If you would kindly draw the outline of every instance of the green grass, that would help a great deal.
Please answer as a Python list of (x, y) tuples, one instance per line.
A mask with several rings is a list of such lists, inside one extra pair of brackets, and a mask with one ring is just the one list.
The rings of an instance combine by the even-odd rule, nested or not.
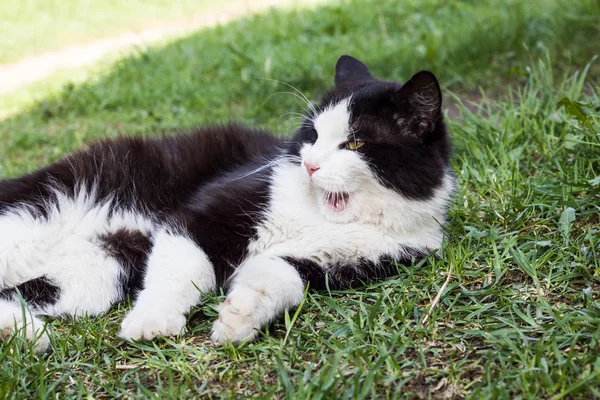
[[(459, 182), (441, 260), (399, 268), (399, 276), (356, 291), (309, 293), (300, 310), (270, 327), (258, 342), (238, 347), (213, 348), (207, 337), (220, 296), (210, 296), (190, 317), (190, 332), (181, 338), (131, 345), (116, 338), (119, 323), (128, 308), (124, 305), (104, 317), (80, 321), (50, 321), (54, 351), (40, 357), (28, 353), (18, 338), (0, 346), (0, 397), (21, 398), (49, 396), (72, 397), (130, 397), (189, 398), (212, 394), (217, 397), (370, 398), (585, 398), (600, 397), (600, 231), (600, 99), (597, 64), (584, 68), (598, 49), (594, 48), (600, 4), (596, 1), (511, 1), (447, 2), (433, 0), (394, 2), (355, 0), (308, 11), (271, 13), (219, 28), (202, 31), (183, 40), (138, 54), (86, 84), (65, 86), (61, 91), (0, 124), (0, 176), (15, 176), (46, 164), (87, 141), (124, 132), (146, 133), (232, 119), (289, 133), (288, 112), (302, 112), (300, 104), (286, 86), (261, 78), (277, 79), (299, 88), (313, 100), (331, 84), (335, 59), (344, 52), (365, 60), (375, 75), (399, 81), (426, 67), (442, 77), (447, 97), (459, 109), (450, 122), (456, 150), (453, 163)], [(450, 269), (452, 278), (426, 324), (422, 322)]]
[(233, 0), (222, 0), (217, 3), (213, 0), (178, 0), (174, 2), (167, 0), (41, 0), (0, 1), (0, 63), (16, 61), (26, 56), (58, 49), (68, 45), (82, 44), (94, 39), (115, 35), (121, 32), (129, 32), (159, 26), (172, 20), (184, 20), (191, 15), (233, 2)]

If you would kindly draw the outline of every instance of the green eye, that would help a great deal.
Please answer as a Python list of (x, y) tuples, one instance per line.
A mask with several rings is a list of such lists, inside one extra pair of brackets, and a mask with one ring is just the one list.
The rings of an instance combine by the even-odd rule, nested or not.
[(363, 141), (347, 141), (345, 147), (349, 150), (356, 150), (365, 144), (364, 143)]

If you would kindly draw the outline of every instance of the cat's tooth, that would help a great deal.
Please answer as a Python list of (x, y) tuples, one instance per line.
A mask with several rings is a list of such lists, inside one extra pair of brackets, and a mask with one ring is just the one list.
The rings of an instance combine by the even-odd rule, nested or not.
[(345, 208), (345, 204), (343, 203), (343, 199), (342, 199), (338, 196), (335, 203), (334, 207), (336, 211), (341, 211)]

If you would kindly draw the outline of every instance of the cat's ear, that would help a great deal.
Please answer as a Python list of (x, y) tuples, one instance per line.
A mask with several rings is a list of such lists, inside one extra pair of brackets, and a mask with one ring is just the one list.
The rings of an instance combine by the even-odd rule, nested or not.
[(366, 65), (353, 57), (347, 55), (343, 55), (338, 60), (335, 67), (335, 85), (337, 86), (351, 82), (372, 79), (372, 77)]
[(396, 94), (396, 101), (404, 110), (409, 109), (411, 114), (417, 118), (419, 133), (422, 133), (433, 130), (437, 121), (441, 115), (442, 97), (441, 89), (437, 79), (434, 74), (429, 71), (424, 70), (417, 73), (407, 82), (400, 88)]

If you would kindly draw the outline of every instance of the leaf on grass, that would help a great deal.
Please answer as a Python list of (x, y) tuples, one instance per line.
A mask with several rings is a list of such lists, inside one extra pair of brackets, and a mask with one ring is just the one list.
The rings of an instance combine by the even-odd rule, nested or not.
[(600, 175), (598, 176), (597, 176), (593, 179), (587, 181), (590, 185), (595, 186), (596, 186), (600, 185)]
[(575, 101), (571, 101), (569, 98), (565, 97), (557, 103), (557, 110), (564, 108), (565, 112), (572, 118), (576, 119), (583, 123), (586, 122), (587, 116), (583, 108), (584, 105), (582, 103)]
[(509, 156), (511, 160), (517, 161), (521, 159), (524, 148), (524, 146), (520, 146), (513, 149), (509, 152)]
[(464, 227), (467, 232), (467, 237), (473, 237), (474, 239), (479, 240), (483, 238), (488, 236), (488, 232), (478, 230), (478, 229), (472, 226), (466, 226)]
[(568, 150), (572, 150), (576, 147), (578, 143), (582, 142), (584, 139), (582, 135), (568, 134), (565, 137), (565, 143), (564, 147)]
[(572, 225), (575, 220), (575, 211), (572, 207), (568, 207), (561, 215), (559, 222), (560, 229), (564, 237), (567, 238), (569, 234)]
[(588, 113), (586, 112), (586, 108), (590, 104), (585, 104), (575, 101), (571, 101), (569, 98), (565, 97), (557, 103), (557, 110), (563, 107), (568, 116), (579, 121), (583, 125), (587, 126), (590, 130), (592, 129), (588, 119)]
[(539, 288), (539, 283), (537, 274), (536, 265), (532, 263), (530, 257), (524, 254), (522, 250), (517, 248), (510, 248), (510, 252), (514, 261), (515, 261), (516, 265), (532, 279), (535, 286)]

